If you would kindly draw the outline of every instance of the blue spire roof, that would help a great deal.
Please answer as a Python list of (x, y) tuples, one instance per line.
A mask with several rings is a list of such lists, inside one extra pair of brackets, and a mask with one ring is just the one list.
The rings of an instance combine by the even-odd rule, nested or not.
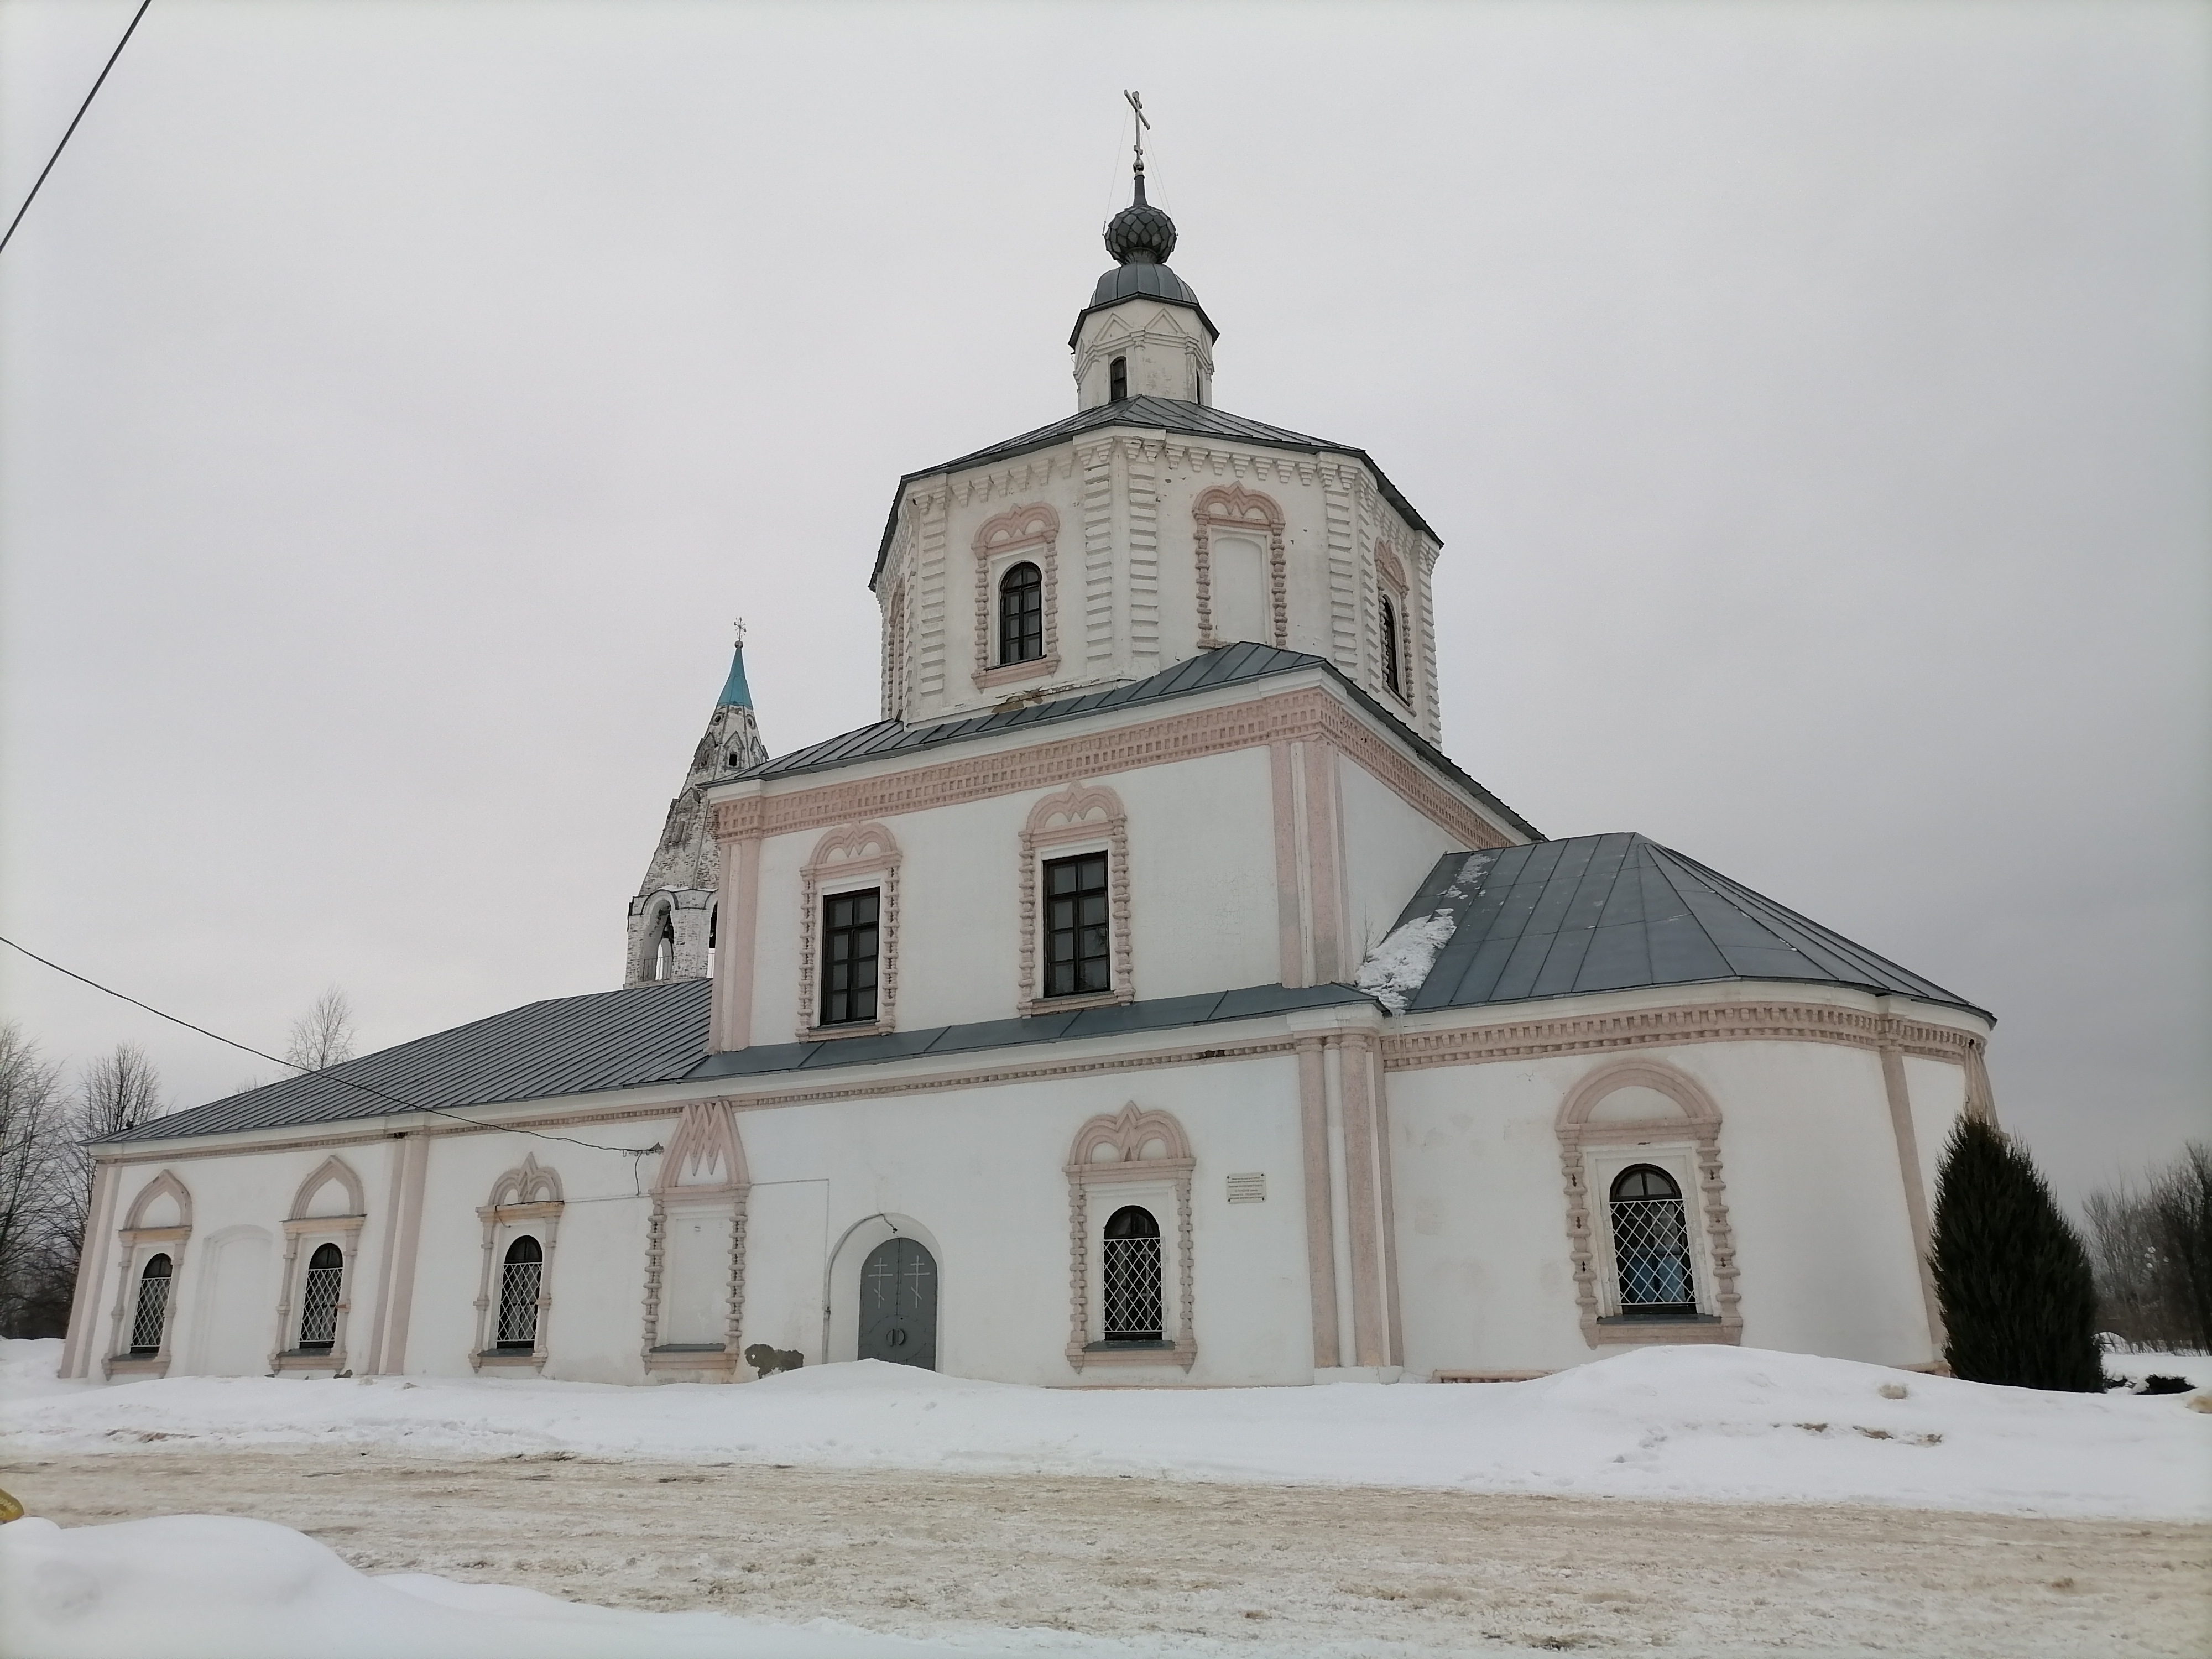
[(727, 678), (718, 700), (717, 707), (740, 707), (750, 708), (753, 705), (745, 673), (742, 641), (734, 648), (732, 664)]

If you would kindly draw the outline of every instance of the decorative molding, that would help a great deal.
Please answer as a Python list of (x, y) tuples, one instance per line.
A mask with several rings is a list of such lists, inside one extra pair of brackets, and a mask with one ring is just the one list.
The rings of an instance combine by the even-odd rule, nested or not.
[[(1012, 507), (985, 521), (971, 541), (975, 559), (975, 619), (973, 682), (978, 689), (1049, 676), (1060, 667), (1057, 601), (1059, 515), (1048, 503), (1031, 502)], [(996, 632), (993, 607), (997, 582), (1006, 569), (1026, 558), (1039, 565), (1042, 579), (1042, 658), (1019, 663), (993, 662), (993, 650)]]
[[(1880, 1047), (1886, 1016), (1832, 1004), (1778, 1002), (1697, 1004), (1415, 1032), (1389, 1032), (1384, 1037), (1385, 1067), (1394, 1071), (1712, 1042), (1773, 1041), (1815, 1042), (1875, 1050)], [(1986, 1040), (1976, 1034), (1929, 1022), (1895, 1018), (1896, 1040), (1903, 1054), (1962, 1064), (1979, 1056)]]
[[(1566, 1197), (1567, 1226), (1582, 1334), (1590, 1347), (1611, 1340), (1650, 1344), (1686, 1342), (1740, 1343), (1742, 1328), (1732, 1229), (1729, 1224), (1719, 1145), (1722, 1116), (1717, 1103), (1695, 1079), (1662, 1060), (1609, 1061), (1583, 1078), (1565, 1098), (1556, 1121)], [(1597, 1146), (1634, 1145), (1655, 1140), (1689, 1144), (1698, 1167), (1698, 1212), (1706, 1237), (1717, 1322), (1639, 1320), (1601, 1312), (1596, 1261), (1595, 1218), (1608, 1201), (1590, 1190), (1589, 1150)], [(1628, 1086), (1650, 1089), (1674, 1102), (1681, 1116), (1592, 1124), (1589, 1115), (1603, 1099)], [(1610, 1212), (1605, 1218), (1606, 1255), (1612, 1257)]]
[[(647, 1240), (641, 1358), (647, 1374), (704, 1375), (723, 1382), (735, 1379), (740, 1350), (744, 1294), (750, 1173), (729, 1100), (724, 1098), (687, 1103), (669, 1142), (653, 1186)], [(723, 1345), (719, 1351), (669, 1348), (661, 1342), (660, 1318), (665, 1270), (666, 1237), (672, 1202), (687, 1210), (703, 1207), (726, 1212), (731, 1227)]]
[(179, 1207), (179, 1219), (175, 1224), (188, 1232), (192, 1225), (193, 1207), (189, 1190), (173, 1171), (164, 1169), (143, 1188), (130, 1206), (122, 1225), (122, 1231), (135, 1232), (143, 1230), (145, 1212), (157, 1197), (167, 1195), (174, 1199)]
[[(800, 872), (801, 919), (798, 1040), (805, 1041), (841, 1035), (877, 1035), (896, 1030), (895, 1010), (897, 969), (899, 878), (903, 853), (891, 830), (878, 822), (846, 823), (823, 835)], [(858, 890), (868, 877), (876, 877), (879, 892), (877, 1013), (866, 1025), (823, 1027), (820, 1023), (820, 988), (817, 966), (822, 901), (834, 893)]]
[[(1132, 1101), (1120, 1113), (1095, 1115), (1079, 1128), (1064, 1169), (1070, 1184), (1070, 1334), (1065, 1357), (1075, 1370), (1102, 1363), (1176, 1364), (1187, 1373), (1195, 1362), (1192, 1184), (1194, 1158), (1188, 1139), (1176, 1118), (1164, 1111), (1141, 1109)], [(1134, 1182), (1165, 1181), (1173, 1187), (1176, 1208), (1177, 1327), (1172, 1346), (1158, 1349), (1093, 1351), (1090, 1346), (1090, 1283), (1092, 1263), (1090, 1189)]]
[[(1078, 782), (1034, 804), (1021, 834), (1019, 993), (1017, 1011), (1024, 1017), (1079, 1006), (1127, 1004), (1133, 1001), (1131, 891), (1126, 811), (1118, 794), (1109, 787)], [(1108, 849), (1112, 981), (1110, 992), (1079, 996), (1045, 997), (1038, 952), (1042, 905), (1042, 870), (1047, 851), (1063, 854), (1073, 847), (1100, 844)]]
[[(192, 1228), (193, 1206), (189, 1190), (173, 1170), (164, 1168), (144, 1185), (131, 1202), (116, 1234), (122, 1247), (118, 1255), (118, 1279), (109, 1342), (102, 1359), (102, 1377), (126, 1375), (166, 1376), (171, 1359), (173, 1337), (182, 1286), (185, 1247)], [(170, 1255), (171, 1271), (155, 1351), (151, 1354), (131, 1354), (129, 1336), (137, 1317), (137, 1279), (147, 1261), (158, 1253)], [(143, 1225), (144, 1217), (155, 1200), (165, 1195), (173, 1200), (179, 1211), (178, 1223), (155, 1227)]]
[(348, 1199), (344, 1216), (361, 1218), (366, 1212), (365, 1189), (358, 1176), (343, 1159), (333, 1154), (324, 1160), (296, 1188), (288, 1215), (289, 1221), (313, 1221), (307, 1208), (325, 1185), (334, 1181), (339, 1183)]
[(1296, 739), (1325, 740), (1336, 745), (1408, 805), (1469, 850), (1513, 845), (1516, 840), (1321, 687), (1308, 688), (1053, 741), (775, 793), (763, 793), (721, 802), (715, 807), (715, 834), (725, 839), (775, 836), (1079, 782), (1084, 779)]
[(1379, 543), (1376, 545), (1374, 556), (1378, 576), (1403, 599), (1410, 595), (1410, 585), (1405, 565), (1398, 555), (1388, 544)]
[(1269, 550), (1268, 580), (1272, 635), (1270, 642), (1278, 648), (1287, 648), (1289, 635), (1285, 533), (1285, 520), (1280, 506), (1268, 495), (1246, 490), (1240, 485), (1214, 486), (1201, 491), (1193, 504), (1198, 641), (1200, 649), (1212, 649), (1224, 643), (1214, 629), (1212, 589), (1212, 535), (1218, 527), (1266, 532)]
[[(479, 1291), (476, 1302), (476, 1339), (469, 1353), (472, 1370), (526, 1368), (541, 1374), (547, 1358), (551, 1285), (559, 1221), (564, 1207), (562, 1182), (556, 1170), (538, 1164), (533, 1153), (527, 1153), (522, 1164), (507, 1171), (493, 1184), (488, 1203), (477, 1209), (483, 1229)], [(543, 1233), (532, 1348), (526, 1353), (498, 1352), (495, 1277), (505, 1266), (498, 1248), (502, 1231)]]

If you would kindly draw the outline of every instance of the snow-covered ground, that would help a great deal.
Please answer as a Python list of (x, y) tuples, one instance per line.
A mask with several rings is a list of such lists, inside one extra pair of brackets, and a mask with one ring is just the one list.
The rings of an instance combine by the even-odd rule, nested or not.
[(204, 1516), (179, 1516), (67, 1529), (33, 1517), (0, 1526), (0, 1652), (21, 1659), (111, 1659), (124, 1654), (161, 1655), (161, 1659), (294, 1659), (303, 1652), (339, 1659), (922, 1659), (932, 1655), (1132, 1655), (1133, 1650), (1037, 1631), (976, 1634), (955, 1643), (900, 1639), (823, 1620), (804, 1626), (708, 1613), (647, 1613), (585, 1606), (524, 1589), (464, 1583), (428, 1574), (363, 1575), (304, 1534), (265, 1521)]
[[(1722, 1347), (1649, 1348), (1528, 1382), (1204, 1390), (1060, 1390), (969, 1381), (872, 1362), (811, 1368), (750, 1384), (633, 1388), (530, 1380), (183, 1378), (112, 1386), (54, 1381), (55, 1343), (0, 1344), (0, 1444), (14, 1453), (293, 1445), (387, 1447), (413, 1454), (489, 1457), (548, 1451), (676, 1462), (726, 1462), (994, 1474), (1123, 1474), (1231, 1482), (1329, 1483), (1679, 1500), (1872, 1504), (2036, 1516), (2212, 1519), (2212, 1413), (2190, 1409), (2189, 1396), (2069, 1395), (1981, 1385), (1808, 1356)], [(2212, 1384), (2212, 1364), (2165, 1354), (2118, 1358)]]

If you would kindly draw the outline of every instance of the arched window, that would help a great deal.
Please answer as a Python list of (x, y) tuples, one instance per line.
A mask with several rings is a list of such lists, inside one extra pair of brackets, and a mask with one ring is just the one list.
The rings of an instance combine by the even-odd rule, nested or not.
[(1404, 677), (1402, 671), (1399, 621), (1394, 602), (1386, 595), (1381, 598), (1381, 645), (1385, 683), (1389, 690), (1401, 700), (1405, 700)]
[(325, 1243), (319, 1246), (310, 1257), (303, 1293), (299, 1346), (301, 1352), (328, 1352), (334, 1347), (343, 1270), (343, 1255), (336, 1243)]
[(674, 977), (675, 945), (672, 924), (672, 912), (664, 908), (658, 916), (649, 975), (654, 982), (665, 982)]
[(502, 1352), (531, 1351), (535, 1346), (543, 1256), (541, 1247), (533, 1237), (525, 1235), (516, 1237), (506, 1253), (501, 1273), (495, 1348)]
[(1128, 396), (1127, 357), (1118, 356), (1109, 362), (1109, 401), (1124, 401)]
[(1610, 1212), (1622, 1312), (1644, 1316), (1692, 1316), (1696, 1311), (1685, 1206), (1680, 1187), (1671, 1176), (1654, 1166), (1640, 1164), (1623, 1171), (1612, 1183)]
[(167, 1253), (157, 1253), (149, 1258), (142, 1271), (132, 1324), (130, 1352), (134, 1355), (156, 1354), (161, 1346), (173, 1274), (173, 1260)]
[(1128, 1205), (1115, 1212), (1106, 1224), (1103, 1237), (1103, 1337), (1108, 1342), (1163, 1340), (1161, 1239), (1157, 1220), (1146, 1208)]
[(999, 583), (1000, 662), (1003, 665), (1036, 660), (1043, 655), (1042, 577), (1038, 565), (1024, 560), (1007, 569)]

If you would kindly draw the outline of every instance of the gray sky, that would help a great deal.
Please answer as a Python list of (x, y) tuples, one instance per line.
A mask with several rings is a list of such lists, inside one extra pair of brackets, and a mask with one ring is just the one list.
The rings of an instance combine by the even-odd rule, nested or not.
[[(1217, 321), (1222, 406), (1368, 448), (1437, 528), (1447, 749), (1547, 833), (1640, 829), (1996, 1010), (1998, 1104), (2069, 1194), (2206, 1133), (2210, 1020), (2208, 327), (2212, 10), (2200, 5), (807, 6), (158, 0), (0, 264), (0, 921), (33, 950), (265, 1048), (326, 984), (349, 990), (371, 1046), (620, 979), (623, 915), (725, 670), (728, 617), (742, 609), (763, 731), (779, 752), (874, 719), (877, 618), (864, 584), (896, 476), (1070, 412), (1066, 331), (1105, 260), (1097, 227), (1126, 193), (1126, 86), (1156, 117), (1151, 179), (1182, 231), (1176, 264)], [(0, 200), (12, 211), (125, 22), (133, 0), (0, 0)], [(63, 1058), (141, 1041), (185, 1104), (270, 1069), (9, 959), (4, 1008)]]

